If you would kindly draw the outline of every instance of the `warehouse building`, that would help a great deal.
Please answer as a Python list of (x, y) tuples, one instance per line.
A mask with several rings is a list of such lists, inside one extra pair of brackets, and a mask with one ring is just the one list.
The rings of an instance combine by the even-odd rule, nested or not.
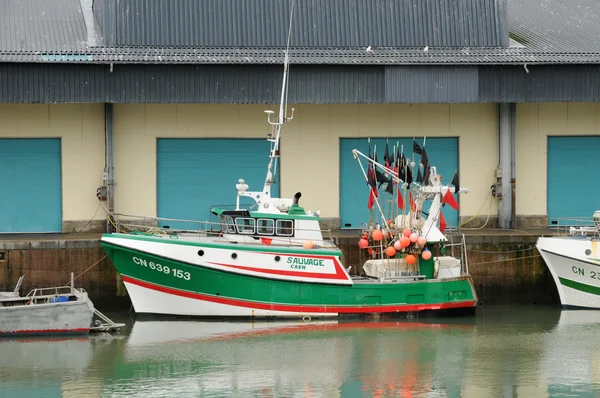
[[(461, 184), (472, 191), (460, 197), (460, 209), (444, 208), (449, 226), (477, 227), (484, 224), (506, 228), (545, 226), (563, 217), (588, 216), (599, 206), (600, 186), (589, 179), (598, 169), (600, 154), (600, 68), (600, 34), (600, 10), (595, 1), (465, 0), (296, 0), (291, 31), (289, 106), (295, 108), (294, 119), (285, 127), (281, 146), (281, 167), (275, 191), (288, 198), (300, 191), (304, 208), (320, 211), (326, 227), (355, 229), (369, 219), (367, 187), (351, 152), (354, 147), (366, 153), (368, 137), (382, 159), (385, 142), (411, 150), (413, 138), (426, 145), (429, 157), (447, 182), (457, 170)], [(106, 229), (106, 216), (96, 196), (96, 187), (108, 185), (108, 205), (117, 213), (173, 218), (207, 219), (211, 205), (234, 204), (237, 179), (244, 178), (251, 188), (262, 187), (268, 161), (267, 122), (264, 110), (277, 110), (292, 1), (140, 0), (22, 0), (0, 4), (0, 178), (3, 182), (0, 204), (0, 233), (63, 232)]]

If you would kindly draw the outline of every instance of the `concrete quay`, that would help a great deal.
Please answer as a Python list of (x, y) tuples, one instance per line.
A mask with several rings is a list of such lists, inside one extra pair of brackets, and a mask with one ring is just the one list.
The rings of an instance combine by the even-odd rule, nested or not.
[[(104, 309), (129, 307), (130, 303), (123, 285), (111, 262), (99, 244), (100, 233), (81, 233), (77, 234), (36, 234), (0, 235), (0, 290), (12, 290), (20, 275), (25, 275), (22, 294), (25, 294), (33, 288), (68, 284), (71, 271), (75, 274), (77, 287), (83, 287), (97, 306)], [(474, 279), (481, 304), (560, 304), (553, 279), (534, 245), (538, 237), (557, 234), (555, 230), (539, 229), (504, 230), (489, 228), (477, 230), (463, 230), (448, 234), (458, 240), (458, 234), (464, 234), (467, 247), (469, 270)], [(365, 258), (358, 250), (357, 243), (359, 231), (332, 231), (332, 236), (343, 252), (345, 265), (352, 266), (351, 273), (358, 273)]]

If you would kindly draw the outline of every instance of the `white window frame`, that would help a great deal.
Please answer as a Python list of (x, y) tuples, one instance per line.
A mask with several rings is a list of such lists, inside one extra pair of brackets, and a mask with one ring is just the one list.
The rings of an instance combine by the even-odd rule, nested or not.
[[(252, 235), (256, 234), (256, 219), (248, 217), (237, 217), (235, 220), (236, 229), (239, 234), (248, 235)], [(250, 221), (249, 225), (239, 223), (247, 220)]]
[(228, 234), (232, 233), (236, 233), (236, 224), (232, 216), (226, 215), (224, 216), (223, 217), (223, 226), (225, 230), (224, 233), (228, 233)]
[[(257, 224), (256, 228), (257, 234), (262, 235), (271, 235), (271, 236), (275, 234), (275, 220), (273, 219), (269, 219), (259, 218)], [(270, 222), (272, 224), (269, 226), (261, 226), (260, 223), (262, 221)], [(268, 229), (271, 231), (270, 233), (261, 231), (261, 229)]]
[[(283, 219), (278, 219), (277, 221), (276, 219), (276, 224), (275, 231), (276, 235), (289, 237), (294, 235), (294, 224), (293, 220)], [(292, 225), (289, 227), (282, 227), (281, 224), (283, 222), (288, 222)], [(289, 234), (282, 233), (279, 231), (283, 229), (287, 229), (291, 230)]]

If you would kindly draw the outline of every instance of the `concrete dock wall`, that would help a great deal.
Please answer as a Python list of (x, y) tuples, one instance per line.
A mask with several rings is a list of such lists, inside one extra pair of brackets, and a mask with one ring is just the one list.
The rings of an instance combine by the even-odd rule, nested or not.
[[(0, 262), (0, 290), (12, 290), (20, 275), (26, 275), (21, 293), (26, 295), (32, 288), (64, 285), (68, 284), (71, 271), (76, 275), (76, 287), (83, 287), (100, 310), (129, 307), (130, 303), (119, 277), (104, 251), (99, 245), (97, 239), (65, 240), (0, 241), (0, 253), (3, 258)], [(537, 235), (480, 235), (467, 236), (469, 270), (472, 274), (481, 304), (559, 304), (559, 298), (553, 280), (535, 246)], [(365, 257), (359, 253), (356, 236), (342, 236), (335, 238), (343, 252), (345, 265), (352, 266), (351, 273), (359, 273)]]

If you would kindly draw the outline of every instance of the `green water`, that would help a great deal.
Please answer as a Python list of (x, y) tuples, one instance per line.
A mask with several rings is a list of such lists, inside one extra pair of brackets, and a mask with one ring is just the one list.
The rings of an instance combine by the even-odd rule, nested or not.
[(94, 335), (88, 338), (0, 340), (0, 397), (186, 397), (190, 396), (287, 397), (362, 397), (544, 397), (549, 396), (580, 397), (600, 397), (600, 311), (562, 311), (556, 307), (505, 307), (480, 307), (475, 317), (447, 319), (440, 318), (344, 322), (198, 322), (177, 320), (133, 319), (127, 314), (110, 314), (115, 320), (127, 322), (127, 330), (115, 335)]

